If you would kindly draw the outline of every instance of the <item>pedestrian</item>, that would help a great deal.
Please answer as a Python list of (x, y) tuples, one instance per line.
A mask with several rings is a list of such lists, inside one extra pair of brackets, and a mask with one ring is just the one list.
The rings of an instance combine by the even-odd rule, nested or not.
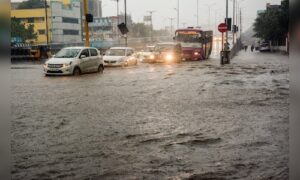
[(244, 47), (245, 53), (247, 51), (248, 47), (246, 44)]
[(251, 51), (252, 53), (254, 49), (254, 45), (252, 43), (251, 47)]

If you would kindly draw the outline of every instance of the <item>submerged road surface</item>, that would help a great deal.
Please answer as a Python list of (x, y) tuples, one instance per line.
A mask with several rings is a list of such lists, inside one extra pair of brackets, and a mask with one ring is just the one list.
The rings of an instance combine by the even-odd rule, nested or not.
[(230, 65), (220, 66), (217, 58), (199, 62), (187, 62), (172, 65), (156, 64), (141, 64), (137, 67), (121, 68), (107, 68), (104, 74), (90, 74), (77, 77), (43, 77), (41, 65), (12, 65), (12, 78), (12, 158), (13, 162), (12, 179), (121, 179), (265, 179), (288, 179), (288, 116), (289, 80), (288, 57), (278, 54), (246, 53), (241, 51)]

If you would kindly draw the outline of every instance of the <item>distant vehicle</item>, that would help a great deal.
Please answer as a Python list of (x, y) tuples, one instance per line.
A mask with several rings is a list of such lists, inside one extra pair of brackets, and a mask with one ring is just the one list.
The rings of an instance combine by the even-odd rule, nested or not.
[(271, 50), (269, 43), (261, 43), (259, 46), (259, 51), (262, 52), (270, 52)]
[(123, 66), (121, 67), (132, 65), (136, 65), (138, 64), (138, 60), (135, 54), (134, 53), (134, 49), (129, 47), (114, 47), (112, 48), (111, 48), (107, 51), (106, 52), (103, 58), (105, 67), (106, 66)]
[(139, 55), (141, 60), (143, 61), (141, 62), (152, 62), (150, 61), (154, 60), (154, 52), (153, 54), (155, 46), (154, 45), (152, 46), (148, 46), (142, 51), (141, 51)]
[(64, 48), (60, 50), (57, 54), (44, 63), (44, 71), (45, 75), (79, 75), (83, 73), (94, 72), (104, 73), (103, 72), (104, 68), (104, 64), (101, 56), (99, 51), (95, 48), (89, 47), (67, 47), (69, 48)]
[(150, 61), (153, 62), (161, 62), (170, 63), (175, 62), (180, 63), (182, 60), (182, 48), (180, 44), (181, 43), (169, 42), (167, 43), (159, 43), (155, 45), (154, 52), (154, 59)]
[(191, 28), (184, 29), (180, 29), (176, 30), (174, 40), (179, 43), (181, 43), (183, 54), (183, 59), (186, 60), (199, 60), (208, 59), (212, 51), (213, 43), (213, 32), (211, 31), (204, 31), (200, 29), (189, 27)]

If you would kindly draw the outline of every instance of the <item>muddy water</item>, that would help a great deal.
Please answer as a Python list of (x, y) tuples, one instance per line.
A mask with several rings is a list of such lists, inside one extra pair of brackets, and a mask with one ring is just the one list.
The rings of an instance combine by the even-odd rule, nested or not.
[(288, 179), (288, 111), (289, 83), (287, 57), (279, 55), (241, 52), (231, 65), (220, 67), (217, 59), (200, 62), (187, 62), (177, 65), (151, 65), (143, 64), (136, 67), (107, 69), (103, 75), (90, 74), (79, 77), (43, 77), (40, 65), (14, 65), (12, 69), (12, 152), (13, 158), (12, 179), (207, 179)]

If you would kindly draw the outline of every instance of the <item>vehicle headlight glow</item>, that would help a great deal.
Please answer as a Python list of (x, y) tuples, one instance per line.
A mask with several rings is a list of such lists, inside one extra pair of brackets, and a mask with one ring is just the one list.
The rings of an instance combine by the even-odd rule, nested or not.
[(173, 55), (171, 54), (167, 54), (166, 56), (166, 60), (169, 61), (173, 60)]
[(150, 57), (148, 57), (152, 60), (156, 58), (155, 57), (154, 55), (150, 55)]
[(197, 55), (195, 56), (199, 55), (199, 52), (194, 52), (194, 55)]

